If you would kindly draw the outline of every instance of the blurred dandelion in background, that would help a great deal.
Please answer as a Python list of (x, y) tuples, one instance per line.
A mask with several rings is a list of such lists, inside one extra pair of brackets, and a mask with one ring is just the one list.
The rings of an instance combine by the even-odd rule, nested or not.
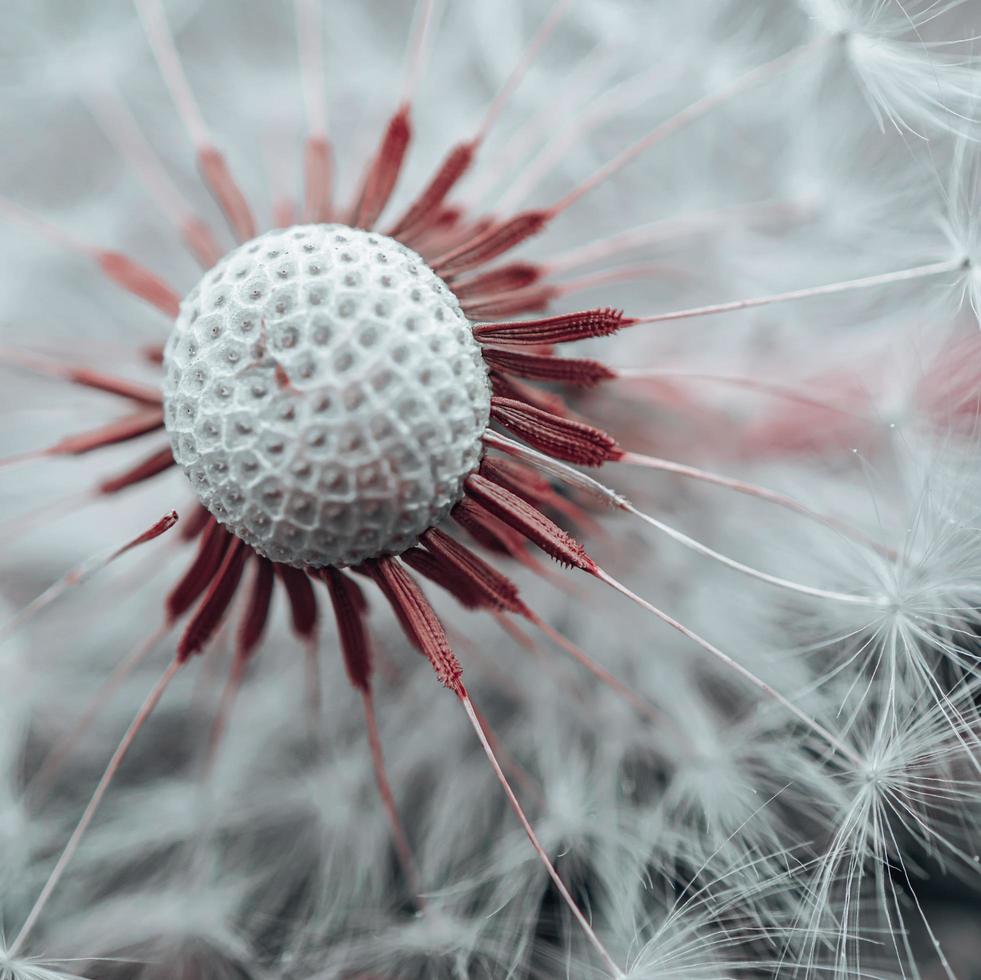
[(981, 814), (978, 622), (981, 605), (979, 94), (976, 9), (962, 0), (436, 2), (120, 0), (67, 4), (21, 0), (8, 5), (0, 48), (3, 249), (0, 658), (0, 978), (169, 978), (486, 978), (977, 977)]

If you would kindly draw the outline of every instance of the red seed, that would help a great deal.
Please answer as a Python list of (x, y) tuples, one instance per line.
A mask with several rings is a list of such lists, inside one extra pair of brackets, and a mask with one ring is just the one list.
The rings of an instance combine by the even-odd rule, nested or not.
[(178, 522), (179, 518), (176, 511), (171, 511), (145, 531), (114, 552), (111, 560), (119, 557), (131, 549), (155, 539), (169, 530)]
[(580, 544), (547, 517), (520, 497), (477, 472), (466, 479), (466, 492), (484, 506), (494, 515), (518, 531), (558, 562), (592, 572), (596, 566)]
[(255, 237), (257, 232), (254, 217), (242, 191), (234, 179), (223, 155), (216, 147), (206, 146), (199, 151), (197, 159), (199, 169), (203, 179), (219, 205), (229, 225), (239, 241), (245, 241)]
[(551, 216), (551, 212), (542, 210), (524, 212), (504, 222), (493, 224), (482, 233), (440, 256), (432, 263), (434, 270), (442, 276), (462, 273), (490, 261), (517, 246), (543, 229)]
[(490, 479), (521, 497), (540, 509), (546, 508), (557, 511), (574, 521), (578, 526), (592, 528), (599, 534), (600, 529), (595, 520), (579, 505), (572, 500), (558, 493), (546, 477), (533, 469), (511, 459), (485, 455), (482, 461), (482, 472)]
[(621, 458), (623, 454), (616, 442), (611, 436), (599, 429), (573, 419), (563, 418), (516, 400), (494, 396), (491, 400), (491, 417), (530, 445), (558, 459), (585, 466), (598, 466), (605, 462)]
[(540, 287), (500, 294), (490, 298), (480, 298), (461, 304), (464, 311), (471, 320), (500, 318), (543, 311), (547, 308), (550, 302), (561, 294), (560, 288), (546, 285)]
[(469, 582), (459, 575), (454, 568), (432, 553), (416, 547), (404, 552), (398, 557), (414, 570), (456, 598), (464, 608), (473, 610), (485, 608), (487, 604), (483, 596), (475, 592)]
[(209, 226), (199, 219), (192, 217), (187, 217), (182, 224), (182, 237), (185, 243), (205, 269), (211, 269), (222, 257), (223, 253), (216, 240)]
[(125, 398), (145, 406), (158, 407), (162, 404), (162, 393), (158, 386), (134, 382), (88, 368), (80, 368), (46, 357), (40, 357), (20, 350), (0, 348), (0, 363), (14, 365), (44, 376), (67, 381), (86, 387)]
[(485, 456), (481, 464), (481, 472), (488, 478), (523, 498), (534, 506), (548, 500), (556, 493), (547, 478), (529, 467), (509, 459)]
[(424, 226), (410, 232), (403, 232), (398, 239), (423, 254), (431, 256), (446, 248), (446, 242), (459, 232), (459, 227), (463, 212), (461, 208), (445, 206), (436, 210), (430, 221)]
[(252, 655), (260, 642), (268, 620), (274, 582), (273, 564), (267, 559), (256, 555), (256, 569), (245, 613), (240, 624), (236, 647), (236, 656), (242, 661)]
[(139, 412), (110, 423), (98, 429), (77, 435), (64, 438), (47, 450), (48, 454), (57, 455), (78, 455), (139, 437), (163, 427), (163, 413), (159, 408)]
[(567, 417), (569, 413), (567, 408), (561, 397), (552, 393), (540, 390), (491, 370), (490, 377), (493, 395), (526, 403), (557, 416)]
[(585, 387), (592, 387), (604, 381), (616, 378), (616, 373), (596, 360), (576, 358), (560, 358), (486, 346), (482, 350), (484, 360), (492, 367), (508, 373), (535, 380), (560, 382)]
[(182, 521), (182, 526), (179, 533), (182, 540), (187, 541), (193, 540), (204, 530), (211, 518), (210, 512), (199, 504), (192, 509), (191, 514)]
[(128, 487), (151, 478), (163, 472), (174, 465), (172, 450), (169, 446), (154, 453), (144, 460), (118, 476), (105, 480), (98, 485), (98, 492), (102, 494), (114, 494)]
[(232, 536), (224, 528), (211, 518), (199, 543), (198, 552), (190, 567), (168, 596), (166, 601), (167, 619), (170, 624), (185, 613), (199, 596), (205, 591), (219, 567), (232, 540)]
[(86, 368), (69, 369), (68, 376), (70, 380), (78, 384), (98, 390), (117, 395), (148, 405), (162, 405), (162, 394), (159, 390), (148, 385), (144, 385), (97, 372)]
[(246, 558), (251, 552), (241, 539), (235, 538), (197, 611), (185, 630), (178, 644), (176, 655), (178, 662), (184, 662), (191, 656), (202, 651), (223, 619), (240, 582)]
[(465, 496), (450, 513), (457, 524), (465, 530), (482, 546), (493, 552), (509, 556), (531, 567), (536, 567), (534, 560), (528, 553), (526, 537), (518, 531), (495, 516), (474, 499)]
[(437, 225), (422, 233), (402, 238), (403, 243), (409, 244), (423, 255), (431, 266), (435, 257), (464, 242), (470, 241), (493, 225), (494, 221), (490, 218), (479, 218), (474, 220), (464, 221), (464, 211), (459, 208), (450, 208), (444, 210)]
[(290, 196), (280, 196), (272, 203), (272, 228), (288, 228), (298, 221), (296, 202)]
[(103, 272), (111, 279), (129, 292), (156, 307), (171, 319), (175, 319), (179, 314), (180, 296), (155, 275), (145, 268), (121, 253), (112, 251), (103, 251), (98, 254), (98, 263)]
[(430, 182), (405, 213), (386, 234), (397, 238), (403, 235), (417, 234), (429, 227), (439, 216), (443, 202), (452, 189), (467, 171), (472, 163), (477, 146), (475, 142), (461, 143), (452, 149)]
[(442, 625), (418, 585), (405, 569), (394, 559), (384, 558), (367, 562), (362, 566), (381, 588), (409, 639), (430, 662), (439, 681), (450, 690), (460, 695), (462, 668), (451, 648)]
[(551, 344), (577, 341), (593, 337), (610, 335), (635, 322), (629, 318), (624, 318), (622, 311), (610, 308), (600, 308), (534, 320), (479, 324), (474, 328), (474, 335), (481, 341), (514, 344)]
[(333, 164), (330, 144), (322, 137), (312, 137), (307, 140), (304, 161), (305, 183), (305, 211), (307, 220), (314, 222), (324, 222), (330, 219), (330, 207)]
[(452, 283), (454, 295), (463, 303), (475, 297), (489, 297), (503, 292), (508, 293), (528, 287), (540, 280), (545, 271), (542, 266), (527, 262), (514, 262), (459, 282)]
[(285, 588), (290, 606), (293, 631), (304, 640), (310, 639), (315, 631), (317, 623), (317, 601), (311, 584), (306, 572), (288, 565), (275, 563), (275, 571)]
[(432, 528), (423, 534), (422, 540), (428, 550), (465, 580), (473, 591), (484, 599), (485, 603), (498, 610), (517, 613), (523, 612), (525, 608), (518, 595), (518, 588), (513, 582), (467, 548), (437, 528)]
[(389, 200), (399, 175), (411, 136), (408, 105), (402, 105), (390, 120), (375, 158), (367, 171), (358, 201), (353, 210), (349, 223), (354, 227), (372, 228)]
[(366, 604), (362, 591), (354, 581), (335, 568), (328, 567), (320, 570), (320, 576), (327, 585), (333, 608), (345, 667), (350, 681), (355, 688), (365, 693), (369, 693), (372, 668), (372, 653), (364, 619)]

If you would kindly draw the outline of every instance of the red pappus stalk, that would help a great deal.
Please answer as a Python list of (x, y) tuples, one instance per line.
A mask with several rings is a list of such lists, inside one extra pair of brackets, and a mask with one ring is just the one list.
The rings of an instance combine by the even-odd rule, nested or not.
[(537, 627), (574, 660), (612, 690), (642, 716), (657, 719), (658, 713), (650, 703), (613, 675), (528, 608), (519, 596), (516, 585), (470, 550), (445, 534), (435, 530), (426, 536), (426, 551), (414, 547), (401, 557), (422, 575), (448, 592), (467, 609), (485, 609), (493, 612), (503, 628), (523, 645), (534, 651), (535, 644), (502, 614), (507, 613), (519, 615)]
[(120, 546), (98, 554), (81, 563), (51, 585), (25, 606), (9, 621), (0, 625), (0, 641), (5, 639), (71, 589), (80, 585), (132, 550), (159, 538), (178, 523), (178, 513), (172, 510), (141, 533)]
[(331, 602), (348, 679), (361, 696), (369, 744), (377, 787), (388, 817), (398, 858), (415, 903), (421, 913), (426, 907), (418, 872), (407, 833), (399, 815), (395, 796), (386, 769), (375, 711), (371, 685), (373, 667), (370, 641), (365, 621), (367, 605), (365, 598), (356, 582), (338, 569), (327, 567), (315, 573), (326, 584)]

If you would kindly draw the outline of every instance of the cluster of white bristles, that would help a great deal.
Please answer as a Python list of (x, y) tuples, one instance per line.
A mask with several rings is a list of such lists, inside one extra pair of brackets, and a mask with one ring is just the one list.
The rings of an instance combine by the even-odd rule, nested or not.
[[(729, 658), (714, 657), (599, 582), (508, 567), (529, 605), (618, 680), (606, 684), (526, 629), (433, 596), (506, 769), (550, 857), (610, 958), (603, 963), (540, 867), (458, 709), (379, 607), (377, 703), (389, 774), (427, 900), (420, 916), (395, 860), (356, 700), (325, 628), (319, 676), (311, 680), (280, 603), (214, 759), (206, 751), (232, 649), (226, 634), (173, 689), (146, 726), (43, 911), (36, 900), (110, 756), (173, 648), (144, 644), (160, 622), (161, 600), (188, 562), (174, 535), (118, 560), (26, 621), (17, 613), (66, 570), (193, 495), (262, 554), (298, 565), (343, 565), (403, 549), (450, 511), (479, 456), (491, 398), (480, 350), (452, 292), (396, 240), (332, 225), (289, 227), (230, 252), (185, 300), (161, 368), (130, 354), (161, 339), (142, 305), (80, 269), (78, 242), (112, 242), (174, 280), (195, 281), (179, 238), (214, 206), (194, 182), (188, 147), (218, 137), (268, 228), (300, 182), (302, 133), (324, 127), (346, 162), (365, 157), (399, 93), (412, 89), (417, 132), (404, 186), (418, 187), (503, 87), (553, 4), (544, 0), (476, 0), (436, 4), (427, 68), (401, 69), (410, 18), (400, 4), (175, 2), (64, 3), (18, 0), (5, 10), (0, 56), (0, 150), (2, 457), (48, 444), (78, 421), (107, 422), (114, 405), (17, 369), (26, 352), (162, 382), (177, 471), (128, 495), (69, 511), (97, 475), (86, 461), (56, 459), (0, 473), (0, 980), (552, 978), (653, 980), (970, 978), (981, 958), (981, 425), (981, 85), (975, 0), (725, 0), (698, 3), (572, 2), (504, 106), (458, 198), (475, 212), (499, 214), (558, 200), (663, 120), (648, 149), (567, 209), (520, 257), (540, 262), (559, 287), (555, 309), (619, 306), (647, 321), (585, 349), (614, 367), (618, 378), (571, 403), (662, 472), (612, 463), (600, 476), (650, 516), (590, 509), (597, 526), (579, 528), (597, 562)], [(169, 22), (205, 119), (174, 114), (144, 43)], [(414, 456), (416, 477), (394, 482), (382, 463), (398, 450)], [(317, 401), (323, 374), (351, 381), (341, 402)], [(552, 466), (570, 498), (593, 507), (588, 487)], [(45, 215), (28, 236), (21, 207)]]

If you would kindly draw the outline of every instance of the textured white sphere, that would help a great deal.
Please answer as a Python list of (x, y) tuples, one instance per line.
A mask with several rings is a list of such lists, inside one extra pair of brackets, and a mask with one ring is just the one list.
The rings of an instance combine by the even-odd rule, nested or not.
[(164, 353), (165, 422), (175, 454), (203, 505), (223, 524), (266, 558), (295, 565), (347, 565), (409, 548), (425, 530), (441, 522), (463, 495), (463, 481), (477, 466), (489, 415), (490, 393), (486, 367), (469, 323), (452, 293), (416, 253), (389, 237), (340, 225), (307, 225), (272, 231), (235, 249), (210, 270), (186, 297)]

